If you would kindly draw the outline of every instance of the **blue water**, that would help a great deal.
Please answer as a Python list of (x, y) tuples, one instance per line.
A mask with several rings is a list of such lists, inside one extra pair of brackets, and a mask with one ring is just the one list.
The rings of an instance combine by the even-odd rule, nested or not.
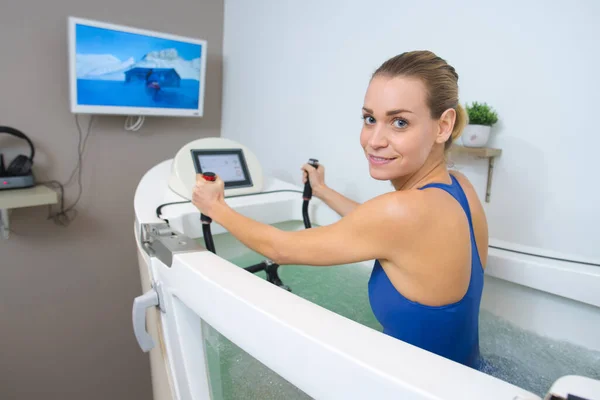
[(158, 91), (146, 88), (144, 82), (126, 83), (125, 81), (103, 80), (77, 79), (77, 96), (79, 105), (96, 106), (112, 106), (135, 107), (162, 108), (198, 109), (199, 99), (199, 81), (192, 79), (182, 79), (180, 87), (164, 88)]
[[(483, 372), (532, 392), (543, 398), (554, 381), (563, 376), (574, 374), (600, 379), (600, 352), (592, 351), (574, 344), (545, 337), (523, 329), (483, 309), (480, 313), (480, 346), (483, 359)], [(226, 400), (241, 399), (309, 399), (310, 397), (262, 364), (205, 323), (205, 334), (211, 383), (214, 398)], [(326, 268), (297, 265), (288, 265), (280, 267), (279, 274), (283, 282), (292, 288), (292, 293), (377, 331), (383, 330), (370, 309), (367, 286), (370, 270), (359, 264), (350, 264)], [(237, 266), (248, 266), (264, 260), (262, 256), (250, 250), (232, 256), (227, 254), (227, 250), (242, 245), (229, 234), (214, 236), (217, 253)], [(301, 222), (275, 224), (279, 229), (290, 230), (304, 229)], [(266, 275), (262, 272), (255, 275), (264, 279)]]

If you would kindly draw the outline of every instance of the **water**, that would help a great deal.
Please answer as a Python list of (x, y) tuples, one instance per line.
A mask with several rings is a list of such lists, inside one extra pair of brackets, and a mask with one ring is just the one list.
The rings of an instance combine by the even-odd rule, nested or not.
[[(524, 330), (482, 309), (480, 315), (480, 348), (484, 361), (483, 372), (532, 392), (543, 398), (554, 381), (565, 375), (574, 374), (600, 379), (600, 354), (572, 344), (546, 338)], [(205, 323), (204, 328), (213, 398), (226, 400), (241, 399), (310, 399), (307, 395), (275, 373), (214, 330)], [(291, 287), (293, 293), (321, 306), (378, 331), (383, 331), (371, 310), (368, 298), (367, 284), (371, 271), (363, 265), (350, 264), (332, 267), (286, 266), (279, 267), (279, 276), (285, 284)], [(249, 250), (228, 258), (226, 252), (233, 246), (242, 246), (230, 234), (214, 236), (217, 253), (241, 268), (263, 261), (264, 257)], [(275, 224), (279, 229), (292, 230), (303, 229), (302, 223)], [(262, 272), (256, 274), (264, 279), (266, 275)]]
[(149, 90), (143, 83), (129, 83), (122, 81), (82, 79), (78, 79), (77, 87), (78, 105), (120, 106), (129, 107), (153, 107), (170, 108), (197, 109), (198, 105), (199, 81), (192, 79), (182, 79), (180, 87), (169, 87), (156, 91)]
[(212, 399), (217, 400), (276, 400), (280, 399), (293, 400), (312, 399), (310, 397), (227, 339), (203, 321), (203, 332), (205, 339), (205, 345)]
[(566, 375), (581, 375), (600, 380), (600, 352), (594, 352), (587, 349), (567, 342), (550, 339), (522, 329), (504, 320), (485, 310), (480, 310), (480, 347), (484, 362), (482, 371), (510, 383), (514, 384), (538, 395), (543, 398), (553, 383), (559, 378)]

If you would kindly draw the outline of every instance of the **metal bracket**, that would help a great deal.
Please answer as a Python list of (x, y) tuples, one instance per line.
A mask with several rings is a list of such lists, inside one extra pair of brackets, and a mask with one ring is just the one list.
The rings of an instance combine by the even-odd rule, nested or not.
[(175, 231), (166, 223), (155, 223), (153, 224), (142, 224), (140, 239), (142, 246), (149, 256), (157, 258), (168, 267), (171, 267), (174, 255), (182, 253), (206, 251), (204, 247), (200, 245), (193, 239), (185, 235)]
[[(139, 238), (141, 246), (150, 257), (155, 257), (168, 267), (172, 267), (173, 258), (176, 254), (202, 251), (206, 251), (206, 249), (187, 236), (173, 230), (170, 227), (167, 223), (156, 223), (154, 224), (142, 224)], [(142, 295), (135, 298), (133, 302), (132, 313), (132, 319), (135, 336), (142, 351), (147, 352), (156, 346), (150, 334), (146, 331), (146, 312), (148, 308), (154, 307), (158, 307), (162, 313), (166, 312), (162, 287), (159, 282), (153, 281), (152, 288)]]
[(486, 193), (485, 201), (489, 203), (490, 202), (491, 192), (492, 181), (494, 166), (494, 162), (495, 158), (493, 157), (489, 157), (488, 162), (488, 172), (487, 176)]

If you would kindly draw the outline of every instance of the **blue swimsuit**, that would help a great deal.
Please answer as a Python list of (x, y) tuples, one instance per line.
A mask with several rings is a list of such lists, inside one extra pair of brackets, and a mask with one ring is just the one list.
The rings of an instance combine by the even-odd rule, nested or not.
[(409, 300), (399, 293), (388, 278), (380, 263), (376, 260), (369, 282), (369, 297), (372, 310), (384, 329), (384, 333), (421, 348), (465, 365), (475, 368), (480, 368), (478, 323), (479, 311), (484, 279), (484, 273), (475, 240), (470, 210), (465, 194), (457, 180), (451, 175), (452, 185), (437, 183), (424, 186), (419, 189), (436, 188), (444, 190), (459, 202), (465, 212), (469, 222), (471, 247), (471, 275), (468, 289), (464, 297), (456, 303), (434, 307), (420, 304)]

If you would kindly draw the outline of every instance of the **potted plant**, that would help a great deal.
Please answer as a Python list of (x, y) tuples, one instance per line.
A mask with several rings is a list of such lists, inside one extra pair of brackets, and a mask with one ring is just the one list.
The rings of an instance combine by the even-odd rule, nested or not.
[(490, 106), (485, 103), (474, 102), (470, 105), (466, 104), (466, 110), (469, 118), (469, 122), (464, 131), (462, 137), (462, 142), (465, 147), (484, 147), (488, 143), (491, 128), (498, 120), (497, 113)]

